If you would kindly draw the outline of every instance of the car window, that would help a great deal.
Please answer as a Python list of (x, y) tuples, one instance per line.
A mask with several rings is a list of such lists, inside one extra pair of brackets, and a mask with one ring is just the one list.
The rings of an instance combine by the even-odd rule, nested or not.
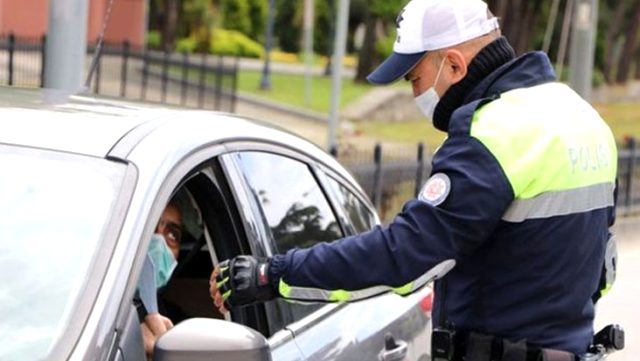
[[(103, 236), (124, 177), (126, 165), (101, 159), (44, 151), (28, 151), (12, 152), (5, 149), (0, 152), (0, 167), (4, 175), (0, 178), (0, 267), (0, 283), (2, 287), (0, 294), (0, 359), (43, 360), (73, 319), (84, 316), (78, 310), (78, 302), (90, 277), (89, 272), (98, 254)], [(100, 257), (109, 257), (108, 250), (101, 250)]]
[[(250, 188), (251, 192), (261, 207), (262, 212), (261, 216), (271, 232), (272, 245), (277, 253), (283, 253), (294, 247), (308, 247), (318, 242), (325, 241), (332, 241), (343, 236), (340, 226), (323, 192), (307, 164), (294, 159), (274, 154), (262, 152), (244, 152), (238, 154), (239, 165)], [(320, 305), (307, 305), (286, 303), (280, 306), (291, 311), (293, 322), (301, 318), (320, 307)]]
[(368, 206), (346, 187), (338, 182), (338, 181), (328, 176), (328, 185), (331, 189), (336, 199), (342, 206), (345, 210), (348, 218), (353, 229), (354, 233), (360, 233), (372, 229), (376, 224), (376, 219), (373, 213)]
[(269, 153), (255, 152), (247, 152), (239, 154), (240, 165), (252, 191), (262, 208), (264, 216), (272, 233), (277, 252), (282, 253), (294, 247), (308, 247), (318, 242), (329, 241), (342, 237), (342, 232), (335, 216), (322, 190), (307, 165), (297, 160)]

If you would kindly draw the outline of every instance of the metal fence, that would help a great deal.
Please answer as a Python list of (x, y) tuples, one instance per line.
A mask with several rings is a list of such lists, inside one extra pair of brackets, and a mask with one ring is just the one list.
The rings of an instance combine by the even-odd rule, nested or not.
[[(234, 112), (237, 98), (237, 88), (238, 58), (215, 56), (205, 54), (194, 55), (152, 51), (134, 48), (126, 41), (121, 44), (104, 44), (101, 53), (93, 79), (91, 91), (97, 94), (121, 97), (131, 99)], [(38, 39), (22, 38), (9, 35), (0, 37), (0, 84), (24, 87), (43, 87), (45, 78), (46, 50), (46, 36)], [(87, 69), (93, 55), (94, 46), (89, 46), (87, 54)]]
[[(337, 158), (354, 176), (358, 180), (373, 202), (383, 221), (389, 221), (400, 211), (403, 204), (408, 200), (416, 196), (429, 175), (431, 171), (430, 156), (425, 156), (426, 150), (424, 144), (418, 144), (417, 147), (391, 148), (376, 144), (373, 151), (366, 152), (345, 150), (337, 153)], [(624, 144), (619, 145), (617, 200), (617, 212), (618, 216), (634, 215), (640, 213), (640, 150), (636, 138), (628, 138)]]
[(380, 216), (383, 221), (388, 221), (399, 211), (404, 203), (409, 199), (416, 196), (431, 170), (430, 158), (425, 156), (427, 150), (422, 142), (415, 147), (384, 146), (378, 143), (373, 147), (373, 151), (364, 151), (352, 149), (343, 149), (339, 151), (333, 151), (334, 155), (350, 171), (370, 197)]
[(640, 167), (638, 167), (640, 160), (640, 149), (638, 149), (638, 142), (636, 138), (627, 138), (624, 145), (619, 148), (617, 200), (618, 214), (625, 215), (637, 214), (640, 210)]

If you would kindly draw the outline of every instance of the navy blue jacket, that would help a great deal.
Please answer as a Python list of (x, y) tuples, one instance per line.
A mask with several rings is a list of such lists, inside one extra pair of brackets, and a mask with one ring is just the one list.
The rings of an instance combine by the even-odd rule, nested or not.
[[(536, 52), (524, 55), (500, 67), (473, 89), (466, 98), (464, 105), (453, 113), (449, 126), (449, 136), (432, 160), (432, 174), (445, 173), (451, 180), (451, 190), (445, 201), (437, 207), (418, 199), (407, 202), (402, 211), (388, 226), (379, 226), (368, 232), (329, 243), (322, 243), (308, 249), (295, 249), (271, 259), (271, 277), (281, 278), (289, 285), (327, 289), (357, 290), (377, 285), (402, 286), (424, 274), (427, 270), (446, 259), (455, 259), (458, 265), (445, 277), (448, 289), (445, 302), (437, 287), (433, 319), (438, 320), (441, 312), (445, 312), (446, 319), (462, 329), (483, 332), (514, 340), (525, 338), (532, 345), (556, 348), (578, 353), (584, 353), (593, 335), (594, 305), (591, 298), (597, 289), (609, 226), (613, 223), (613, 207), (605, 207), (580, 213), (508, 223), (501, 218), (514, 199), (514, 192), (500, 165), (484, 145), (470, 135), (471, 118), (478, 107), (500, 97), (503, 92), (555, 81), (555, 76), (546, 55)], [(513, 114), (513, 121), (518, 122), (518, 114)]]

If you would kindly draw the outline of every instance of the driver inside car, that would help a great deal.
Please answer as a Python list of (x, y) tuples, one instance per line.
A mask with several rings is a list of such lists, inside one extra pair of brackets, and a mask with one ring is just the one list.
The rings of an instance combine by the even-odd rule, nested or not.
[(141, 322), (141, 330), (144, 342), (145, 352), (150, 359), (156, 340), (163, 334), (173, 327), (173, 322), (158, 311), (157, 290), (163, 287), (168, 283), (171, 276), (176, 267), (183, 231), (182, 213), (176, 201), (172, 199), (166, 206), (160, 218), (150, 242), (141, 277), (138, 284), (138, 291), (134, 303), (138, 311), (138, 315)]

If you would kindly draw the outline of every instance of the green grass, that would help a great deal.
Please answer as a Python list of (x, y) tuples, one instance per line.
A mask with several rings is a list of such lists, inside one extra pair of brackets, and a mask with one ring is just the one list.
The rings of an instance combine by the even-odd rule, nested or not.
[[(261, 71), (255, 71), (241, 70), (238, 75), (238, 90), (273, 101), (283, 103), (324, 113), (328, 113), (331, 105), (331, 92), (332, 86), (330, 77), (313, 77), (310, 104), (305, 104), (305, 77), (300, 75), (296, 75), (273, 73), (271, 76), (271, 90), (261, 90), (259, 87), (262, 76)], [(342, 86), (340, 107), (343, 107), (366, 93), (372, 86), (365, 84), (356, 84), (351, 80), (345, 79)]]
[[(424, 143), (433, 149), (441, 144), (445, 137), (445, 134), (435, 129), (427, 119), (423, 120), (391, 123), (381, 122), (361, 122), (357, 123), (357, 129), (364, 135), (383, 141), (411, 144)], [(600, 113), (603, 118), (610, 126), (617, 141), (621, 143), (625, 138), (630, 137), (640, 138), (640, 103), (616, 103), (612, 104), (598, 104), (594, 106)]]
[(357, 123), (356, 127), (362, 134), (382, 142), (388, 141), (389, 142), (411, 144), (417, 144), (421, 142), (433, 149), (441, 144), (445, 138), (446, 134), (434, 128), (429, 120), (424, 120), (400, 122), (361, 122)]
[[(301, 75), (280, 74), (276, 73), (272, 74), (271, 79), (272, 89), (268, 91), (260, 90), (259, 85), (263, 74), (259, 71), (241, 70), (238, 77), (238, 90), (273, 101), (309, 109), (327, 114), (330, 108), (331, 86), (331, 77), (313, 77), (311, 103), (305, 105), (305, 78)], [(427, 119), (421, 119), (416, 121), (396, 122), (356, 122), (356, 127), (362, 135), (384, 142), (415, 144), (422, 142), (432, 149), (440, 145), (445, 138), (445, 134), (435, 129)], [(611, 104), (596, 104), (595, 107), (610, 126), (616, 139), (621, 142), (627, 137), (631, 136), (640, 138), (640, 103), (615, 103)], [(341, 109), (373, 88), (370, 84), (357, 84), (346, 78), (343, 83), (340, 105)], [(406, 84), (397, 84), (396, 86), (406, 86)]]
[(608, 123), (612, 130), (616, 139), (621, 142), (627, 137), (640, 137), (640, 103), (615, 103), (611, 104), (599, 104), (594, 106), (600, 113), (603, 118)]

